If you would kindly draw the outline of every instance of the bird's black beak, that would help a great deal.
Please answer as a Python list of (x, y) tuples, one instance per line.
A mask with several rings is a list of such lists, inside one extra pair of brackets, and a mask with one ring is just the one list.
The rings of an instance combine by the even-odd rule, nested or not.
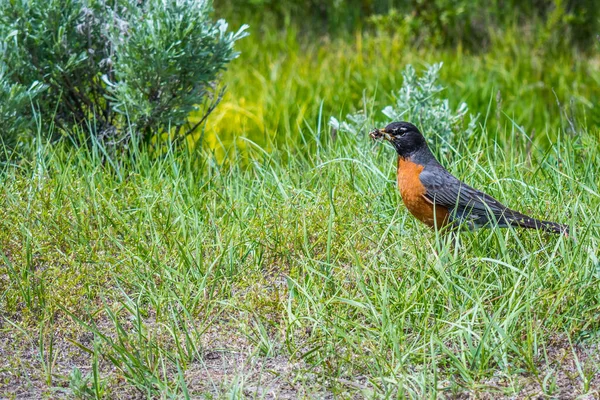
[(381, 139), (385, 140), (390, 141), (392, 140), (392, 136), (388, 133), (386, 132), (385, 128), (381, 128), (383, 129), (376, 129), (371, 132), (369, 134), (372, 139)]

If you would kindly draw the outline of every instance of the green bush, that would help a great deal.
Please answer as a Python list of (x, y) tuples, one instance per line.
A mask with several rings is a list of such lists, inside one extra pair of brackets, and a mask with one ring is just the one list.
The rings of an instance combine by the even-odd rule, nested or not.
[[(198, 126), (190, 126), (187, 118), (190, 112), (202, 109), (208, 114), (219, 99), (218, 74), (238, 55), (233, 48), (235, 41), (245, 36), (245, 26), (236, 32), (230, 32), (224, 20), (212, 21), (212, 2), (203, 0), (13, 0), (0, 2), (0, 39), (4, 41), (1, 59), (5, 66), (0, 96), (7, 97), (9, 92), (13, 101), (0, 110), (2, 121), (11, 115), (20, 115), (26, 119), (32, 117), (32, 107), (22, 107), (23, 93), (27, 93), (38, 109), (43, 123), (54, 124), (56, 136), (79, 130), (92, 133), (87, 139), (124, 147), (132, 138), (148, 142), (157, 134), (169, 132), (181, 136), (191, 133)], [(44, 90), (23, 92), (33, 85)]]
[(513, 0), (501, 1), (467, 0), (439, 0), (433, 1), (409, 0), (393, 2), (393, 6), (383, 14), (374, 14), (369, 19), (370, 25), (379, 30), (406, 35), (418, 43), (455, 46), (461, 44), (470, 49), (479, 50), (490, 44), (490, 34), (495, 30), (516, 27), (531, 32), (529, 36), (534, 37), (540, 47), (546, 47), (552, 41), (565, 45), (571, 44), (586, 48), (593, 43), (595, 35), (600, 32), (600, 13), (594, 0), (544, 0), (533, 2), (526, 2)]
[[(31, 99), (37, 95), (44, 87), (38, 82), (33, 82), (29, 88), (17, 83), (13, 82), (7, 77), (6, 66), (0, 62), (0, 149), (11, 149), (16, 145), (18, 133), (33, 126), (33, 119), (27, 117), (31, 108)], [(4, 152), (0, 152), (0, 159), (4, 158)]]

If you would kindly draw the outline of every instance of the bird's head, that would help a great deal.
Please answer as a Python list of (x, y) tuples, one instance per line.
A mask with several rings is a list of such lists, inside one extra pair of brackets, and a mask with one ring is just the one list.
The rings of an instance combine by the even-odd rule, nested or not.
[(408, 157), (412, 154), (424, 148), (427, 148), (426, 140), (416, 126), (408, 122), (392, 122), (382, 129), (376, 129), (370, 133), (370, 137), (374, 139), (382, 139), (390, 142), (394, 147), (399, 155), (403, 157)]

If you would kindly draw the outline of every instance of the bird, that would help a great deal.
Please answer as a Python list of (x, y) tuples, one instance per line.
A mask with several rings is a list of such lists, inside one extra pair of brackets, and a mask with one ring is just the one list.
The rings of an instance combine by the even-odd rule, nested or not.
[(426, 139), (416, 126), (409, 122), (391, 122), (384, 129), (375, 129), (369, 134), (372, 139), (389, 141), (397, 151), (397, 183), (402, 200), (409, 212), (420, 221), (432, 228), (439, 229), (449, 226), (460, 227), (466, 225), (470, 230), (495, 225), (503, 228), (516, 227), (540, 230), (556, 234), (569, 235), (569, 226), (554, 222), (539, 220), (509, 208), (491, 196), (468, 185), (451, 174), (440, 164), (428, 146)]

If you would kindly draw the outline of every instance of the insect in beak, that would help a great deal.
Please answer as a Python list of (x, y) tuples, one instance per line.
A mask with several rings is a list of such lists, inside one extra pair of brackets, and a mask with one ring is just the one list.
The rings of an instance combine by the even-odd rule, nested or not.
[(392, 140), (392, 136), (387, 133), (385, 129), (386, 128), (379, 129), (375, 128), (374, 130), (369, 133), (370, 137), (375, 140), (380, 139), (391, 141)]

